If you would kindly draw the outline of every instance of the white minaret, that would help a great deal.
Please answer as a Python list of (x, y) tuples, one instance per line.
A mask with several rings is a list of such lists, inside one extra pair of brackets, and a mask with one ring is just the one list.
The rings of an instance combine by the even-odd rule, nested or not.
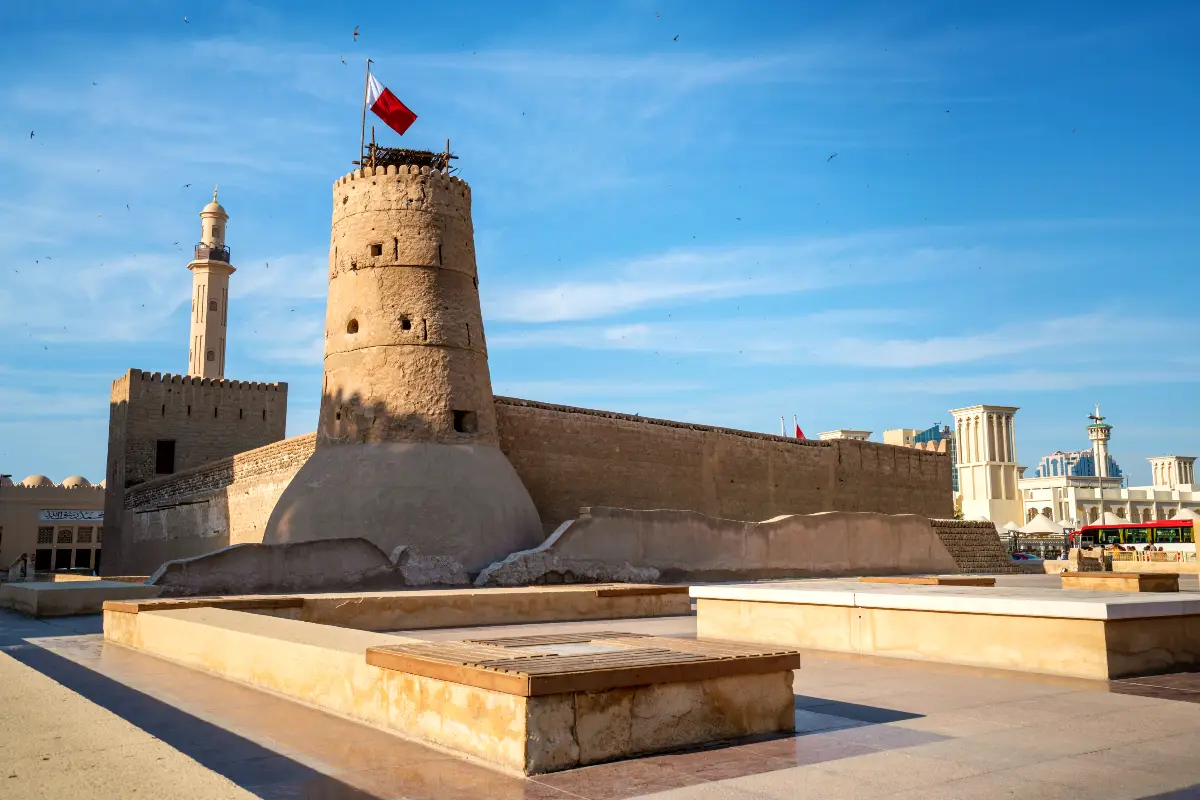
[(1104, 423), (1104, 417), (1100, 415), (1100, 409), (1097, 403), (1094, 415), (1089, 415), (1089, 419), (1093, 420), (1093, 424), (1088, 426), (1088, 435), (1093, 444), (1093, 451), (1097, 477), (1109, 477), (1108, 452), (1108, 442), (1111, 437), (1111, 426)]
[(201, 241), (195, 246), (195, 258), (187, 265), (193, 276), (192, 309), (188, 375), (209, 378), (223, 378), (225, 366), (229, 276), (236, 270), (230, 263), (229, 249), (225, 244), (225, 231), (228, 215), (217, 201), (217, 191), (214, 187), (213, 199), (200, 213), (202, 224)]

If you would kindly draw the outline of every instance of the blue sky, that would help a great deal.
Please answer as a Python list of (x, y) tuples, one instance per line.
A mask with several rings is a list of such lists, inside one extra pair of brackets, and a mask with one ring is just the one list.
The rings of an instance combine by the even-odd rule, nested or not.
[(47, 0), (1, 6), (0, 235), (0, 473), (104, 476), (109, 383), (127, 368), (186, 371), (190, 246), (199, 236), (198, 212), (219, 182), (233, 260), (228, 377), (290, 382), (289, 436), (314, 429), (319, 393), (332, 180), (349, 170), (357, 148), (364, 57), (374, 58), (376, 75), (421, 116), (402, 143), (439, 148), (449, 136), (473, 193), (480, 283), (496, 393), (769, 432), (795, 413), (808, 434), (840, 427), (882, 430), (950, 422), (949, 409), (980, 402), (1017, 405), (1018, 454), (1025, 465), (1056, 449), (1084, 448), (1086, 415), (1097, 401), (1115, 428), (1112, 452), (1136, 483), (1148, 482), (1147, 455), (1200, 453), (1197, 261), (1200, 109), (1195, 100), (1197, 6), (1185, 3), (794, 3), (642, 2), (370, 4)]

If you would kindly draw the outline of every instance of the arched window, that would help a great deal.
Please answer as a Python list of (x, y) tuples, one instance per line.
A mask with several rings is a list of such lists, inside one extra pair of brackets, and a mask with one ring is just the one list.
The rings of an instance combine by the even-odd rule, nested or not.
[(209, 363), (215, 361), (215, 352), (212, 350), (208, 350), (206, 354), (206, 359)]

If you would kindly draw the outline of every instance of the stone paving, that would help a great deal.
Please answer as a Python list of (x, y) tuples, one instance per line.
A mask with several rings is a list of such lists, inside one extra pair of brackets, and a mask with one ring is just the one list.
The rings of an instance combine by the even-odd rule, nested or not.
[[(368, 798), (552, 798), (600, 800), (635, 798), (1039, 798), (1200, 798), (1200, 672), (1107, 682), (1046, 678), (959, 667), (809, 654), (795, 679), (797, 735), (606, 764), (528, 779), (514, 777), (290, 701), (102, 642), (98, 616), (40, 622), (0, 611), (0, 797), (159, 797)], [(596, 629), (591, 622), (409, 632), (430, 639)], [(605, 621), (603, 628), (675, 636), (694, 635), (693, 617)], [(1011, 576), (1002, 580), (1030, 586), (1052, 576)], [(30, 686), (31, 676), (43, 682), (18, 697), (3, 687)]]

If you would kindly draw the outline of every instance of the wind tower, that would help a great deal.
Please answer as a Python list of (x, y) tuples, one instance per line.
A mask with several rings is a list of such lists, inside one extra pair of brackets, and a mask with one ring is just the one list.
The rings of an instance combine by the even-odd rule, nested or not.
[(200, 211), (202, 223), (201, 238), (194, 250), (194, 259), (187, 265), (193, 276), (192, 305), (188, 375), (204, 378), (220, 378), (224, 377), (227, 333), (229, 276), (236, 270), (230, 263), (230, 252), (225, 243), (226, 226), (229, 216), (217, 200), (217, 190), (214, 186), (213, 200)]
[(1022, 523), (1024, 512), (1020, 491), (1017, 487), (1018, 473), (1015, 444), (1014, 419), (1017, 407), (978, 405), (951, 411), (955, 422), (954, 436), (959, 488), (962, 499), (962, 510), (965, 518), (987, 520), (1000, 525), (1010, 522)]

